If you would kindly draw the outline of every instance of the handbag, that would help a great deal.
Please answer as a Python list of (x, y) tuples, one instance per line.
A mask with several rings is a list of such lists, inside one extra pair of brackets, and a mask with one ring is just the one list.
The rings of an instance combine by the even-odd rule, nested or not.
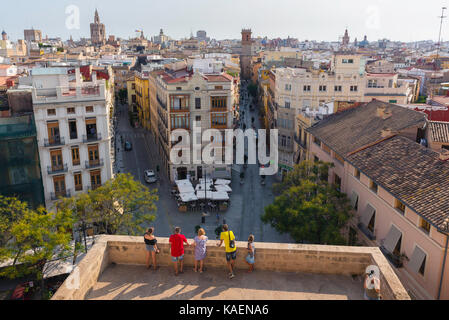
[(234, 248), (235, 246), (235, 241), (233, 240), (231, 240), (230, 236), (230, 232), (232, 231), (228, 231), (229, 241), (229, 246), (230, 248)]

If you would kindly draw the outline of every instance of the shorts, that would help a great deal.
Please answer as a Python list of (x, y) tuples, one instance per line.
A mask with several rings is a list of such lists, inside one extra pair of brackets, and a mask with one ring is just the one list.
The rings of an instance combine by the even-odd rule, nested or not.
[(367, 295), (365, 291), (364, 293), (364, 299), (367, 300), (381, 300), (380, 297), (376, 298), (372, 298), (368, 296)]
[(146, 244), (146, 250), (151, 252), (152, 251), (156, 251), (155, 247), (153, 246), (155, 245), (150, 245)]
[(232, 252), (226, 252), (226, 261), (230, 262), (228, 261), (232, 260), (236, 260), (236, 251)]
[(249, 257), (251, 256), (249, 255), (246, 256), (246, 260), (249, 264), (253, 264), (255, 263), (255, 259), (253, 255), (253, 257)]
[(183, 259), (184, 255), (182, 255), (178, 257), (172, 257), (172, 261), (175, 262), (184, 260)]

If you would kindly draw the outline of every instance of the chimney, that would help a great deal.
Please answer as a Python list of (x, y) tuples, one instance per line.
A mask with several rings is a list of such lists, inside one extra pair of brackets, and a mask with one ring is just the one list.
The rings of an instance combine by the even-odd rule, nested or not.
[(445, 161), (449, 160), (449, 150), (447, 149), (441, 149), (439, 156), (439, 159), (443, 161)]
[(390, 108), (388, 108), (384, 105), (377, 107), (377, 116), (383, 119), (384, 120), (390, 118), (392, 116), (392, 112), (391, 112)]
[(393, 135), (393, 130), (392, 132), (391, 128), (384, 128), (381, 130), (381, 134), (382, 138), (385, 138)]

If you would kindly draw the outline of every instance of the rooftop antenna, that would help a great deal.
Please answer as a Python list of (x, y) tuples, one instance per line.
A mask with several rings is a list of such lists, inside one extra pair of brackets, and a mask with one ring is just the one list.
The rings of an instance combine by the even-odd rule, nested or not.
[(443, 21), (447, 16), (444, 16), (444, 12), (447, 8), (446, 7), (442, 7), (442, 14), (437, 18), (440, 18), (440, 25), (438, 41), (437, 46), (437, 52), (435, 64), (435, 69), (439, 69), (438, 60), (439, 60), (439, 56), (441, 45), (441, 36)]

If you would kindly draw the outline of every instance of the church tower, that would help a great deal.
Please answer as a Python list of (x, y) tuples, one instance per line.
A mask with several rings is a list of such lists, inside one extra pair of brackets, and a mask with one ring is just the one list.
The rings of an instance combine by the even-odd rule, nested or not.
[(347, 28), (345, 31), (344, 37), (343, 35), (342, 46), (347, 47), (348, 47), (350, 39), (349, 36)]
[(95, 11), (94, 21), (95, 22), (90, 24), (91, 37), (91, 41), (93, 45), (96, 45), (100, 46), (105, 44), (106, 43), (106, 39), (105, 26), (100, 21), (99, 15), (97, 9)]
[(242, 29), (241, 35), (242, 35), (241, 45), (242, 47), (241, 56), (240, 54), (241, 73), (242, 79), (247, 80), (251, 79), (251, 71), (252, 49), (252, 45), (253, 41), (251, 37), (252, 33), (251, 29)]

